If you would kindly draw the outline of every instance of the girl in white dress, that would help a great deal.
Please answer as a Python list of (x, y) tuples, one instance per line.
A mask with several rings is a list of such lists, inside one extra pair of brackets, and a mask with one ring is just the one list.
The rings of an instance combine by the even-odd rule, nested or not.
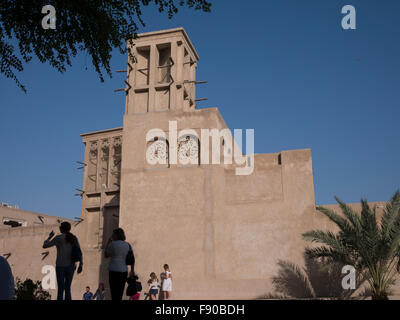
[(167, 263), (164, 266), (165, 274), (165, 278), (162, 285), (162, 289), (164, 296), (164, 300), (170, 299), (171, 298), (172, 286), (172, 274)]

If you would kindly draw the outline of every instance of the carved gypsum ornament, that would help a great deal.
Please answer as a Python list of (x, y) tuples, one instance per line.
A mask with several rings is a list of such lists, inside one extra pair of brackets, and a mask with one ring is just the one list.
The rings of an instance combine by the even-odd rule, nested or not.
[(179, 160), (181, 164), (198, 164), (199, 162), (199, 142), (197, 137), (196, 136), (188, 135), (184, 135), (178, 139), (178, 160)]

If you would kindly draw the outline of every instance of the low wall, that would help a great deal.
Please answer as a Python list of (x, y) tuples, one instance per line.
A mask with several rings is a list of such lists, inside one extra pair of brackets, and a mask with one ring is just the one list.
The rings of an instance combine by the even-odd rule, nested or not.
[[(0, 254), (5, 257), (10, 265), (15, 279), (18, 277), (23, 281), (27, 278), (37, 281), (38, 280), (42, 281), (46, 274), (42, 274), (42, 268), (49, 265), (55, 267), (56, 257), (56, 248), (54, 247), (43, 249), (42, 246), (44, 241), (52, 230), (58, 234), (59, 224), (52, 225), (44, 225), (27, 227), (9, 228), (2, 228), (0, 231)], [(72, 288), (72, 295), (73, 299), (81, 299), (86, 286), (88, 285), (95, 290), (97, 288), (99, 279), (100, 252), (97, 250), (89, 250), (83, 247), (84, 265), (83, 273), (79, 274), (75, 273)], [(72, 232), (80, 238), (82, 231), (81, 226), (73, 227)], [(57, 299), (57, 289), (48, 289), (52, 299)]]

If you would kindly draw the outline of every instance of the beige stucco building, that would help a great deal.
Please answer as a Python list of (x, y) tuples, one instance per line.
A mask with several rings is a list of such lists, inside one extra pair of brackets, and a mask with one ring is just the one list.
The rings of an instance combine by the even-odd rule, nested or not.
[[(179, 28), (141, 34), (130, 48), (133, 58), (128, 59), (126, 86), (126, 104), (123, 127), (82, 134), (82, 140), (85, 145), (81, 221), (73, 221), (73, 233), (78, 236), (84, 251), (84, 273), (75, 276), (73, 283), (73, 298), (80, 299), (86, 285), (96, 288), (99, 282), (107, 282), (107, 260), (102, 257), (104, 246), (114, 228), (120, 226), (125, 230), (128, 240), (133, 246), (136, 258), (136, 270), (144, 285), (151, 271), (161, 273), (164, 262), (169, 264), (173, 274), (173, 299), (253, 299), (273, 291), (271, 279), (280, 270), (277, 261), (281, 259), (302, 264), (305, 244), (301, 238), (302, 233), (311, 229), (329, 227), (325, 218), (315, 210), (315, 202), (311, 151), (307, 149), (283, 151), (271, 154), (258, 154), (248, 157), (245, 164), (224, 163), (223, 156), (232, 156), (238, 147), (231, 144), (227, 136), (203, 137), (200, 129), (216, 129), (220, 132), (227, 127), (217, 108), (196, 109), (196, 69), (199, 56), (184, 30)], [(58, 223), (66, 219), (0, 207), (0, 218), (4, 221), (14, 220), (22, 225), (13, 228), (8, 225), (0, 226), (0, 254), (7, 254), (15, 276), (43, 279), (42, 266), (55, 263), (55, 249), (41, 249), (43, 241), (51, 230), (58, 230)], [(237, 168), (252, 167), (248, 175), (237, 174)], [(220, 164), (212, 163), (213, 152), (219, 152)], [(166, 135), (148, 136), (152, 129), (158, 129)], [(210, 150), (208, 162), (202, 154), (205, 148)], [(56, 298), (56, 290), (50, 290), (52, 297)], [(175, 122), (177, 131), (171, 130)]]

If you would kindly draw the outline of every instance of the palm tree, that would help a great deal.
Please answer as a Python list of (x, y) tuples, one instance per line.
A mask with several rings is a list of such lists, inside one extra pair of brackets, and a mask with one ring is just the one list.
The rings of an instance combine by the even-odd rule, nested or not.
[(357, 272), (369, 283), (372, 295), (372, 299), (377, 300), (384, 299), (388, 299), (389, 288), (394, 282), (394, 277), (396, 273), (396, 257), (399, 251), (400, 235), (400, 193), (398, 190), (386, 205), (383, 211), (383, 214), (379, 222), (377, 221), (376, 210), (376, 205), (372, 209), (364, 198), (361, 201), (361, 215), (336, 197), (335, 198), (338, 203), (343, 215), (339, 215), (333, 211), (323, 207), (316, 208), (326, 216), (339, 227), (339, 231), (335, 233), (328, 231), (315, 230), (304, 233), (302, 237), (306, 240), (324, 245), (322, 246), (310, 248), (306, 248), (306, 254), (314, 258), (324, 258), (337, 262), (354, 266)]

